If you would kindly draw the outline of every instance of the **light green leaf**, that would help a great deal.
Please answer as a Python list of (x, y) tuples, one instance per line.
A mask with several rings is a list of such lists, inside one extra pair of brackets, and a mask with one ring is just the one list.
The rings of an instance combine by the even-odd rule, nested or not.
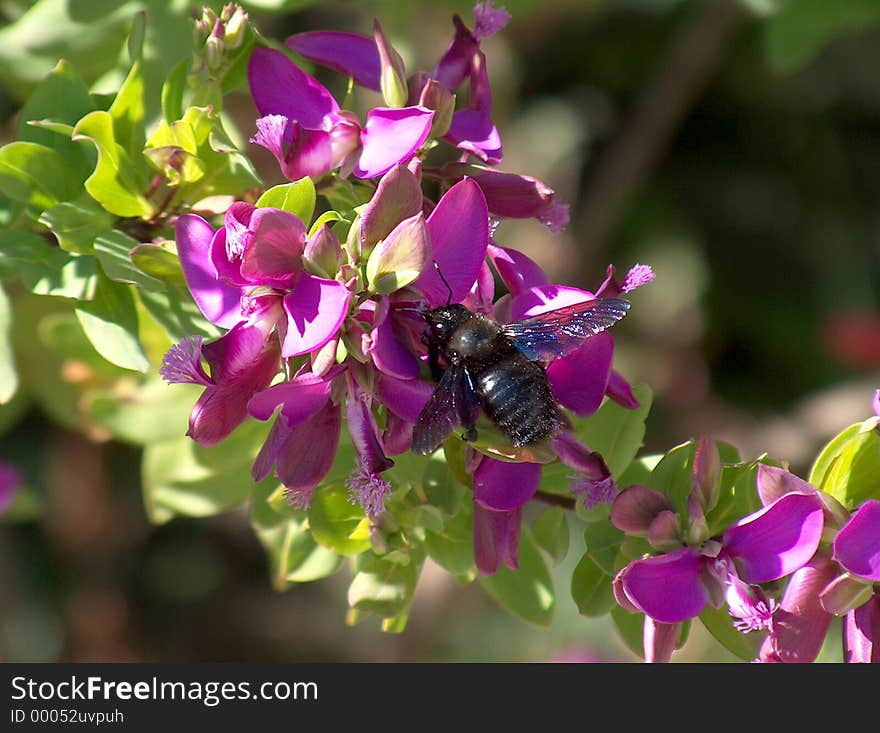
[(624, 533), (615, 527), (610, 521), (606, 520), (587, 524), (584, 531), (584, 537), (587, 553), (600, 568), (608, 575), (614, 575), (618, 570), (616, 563), (621, 544), (625, 538)]
[(384, 558), (368, 552), (358, 558), (356, 573), (348, 590), (348, 602), (351, 607), (360, 611), (369, 611), (386, 618), (396, 617), (406, 612), (410, 606), (423, 563), (423, 554), (414, 547), (408, 552), (410, 561), (406, 563), (390, 562)]
[(269, 557), (272, 586), (279, 591), (285, 590), (293, 584), (311, 582), (328, 576), (336, 572), (342, 564), (342, 558), (324, 547), (316, 543), (309, 530), (307, 521), (292, 519), (268, 528), (255, 525), (255, 530)]
[(48, 209), (60, 201), (78, 198), (81, 188), (82, 180), (66, 158), (54, 149), (36, 143), (16, 141), (0, 148), (0, 192), (14, 200), (32, 205), (42, 210)]
[(97, 281), (97, 262), (94, 257), (73, 255), (53, 247), (43, 238), (28, 232), (10, 230), (0, 233), (0, 275), (4, 278), (20, 278), (24, 286), (36, 294), (79, 299), (92, 299)]
[(94, 250), (93, 244), (96, 237), (112, 229), (113, 218), (104, 210), (89, 200), (79, 202), (62, 202), (43, 212), (38, 221), (50, 229), (58, 241), (61, 248), (72, 253), (91, 254)]
[(143, 194), (146, 189), (146, 169), (136, 167), (126, 150), (116, 141), (111, 113), (98, 110), (88, 114), (76, 124), (73, 140), (88, 140), (94, 144), (98, 152), (98, 163), (94, 171), (85, 182), (85, 187), (89, 194), (110, 212), (123, 217), (147, 217), (154, 212), (154, 206)]
[[(185, 436), (186, 423), (179, 425), (180, 437), (173, 440), (148, 444), (144, 449), (142, 467), (144, 499), (148, 516), (153, 523), (163, 523), (178, 515), (199, 517), (210, 516), (235, 507), (244, 502), (256, 491), (265, 491), (276, 483), (272, 478), (255, 486), (251, 474), (251, 464), (267, 433), (267, 426), (263, 423), (251, 420), (242, 425), (220, 444), (206, 448)], [(186, 389), (181, 397), (188, 405), (193, 391)]]
[(614, 606), (611, 610), (611, 617), (617, 630), (627, 647), (638, 657), (644, 658), (643, 634), (644, 622), (645, 616), (640, 613), (632, 613), (618, 606)]
[(155, 291), (143, 289), (137, 291), (137, 296), (147, 311), (163, 328), (171, 341), (176, 343), (187, 337), (199, 334), (211, 338), (218, 337), (221, 333), (218, 328), (205, 319), (186, 287), (168, 282), (164, 291)]
[(719, 609), (714, 609), (710, 603), (698, 617), (705, 628), (725, 647), (734, 654), (744, 660), (751, 661), (757, 657), (762, 637), (757, 634), (744, 634), (738, 631), (733, 625), (733, 620), (729, 613), (726, 605)]
[(612, 474), (616, 479), (630, 465), (642, 444), (645, 433), (645, 422), (651, 407), (653, 397), (650, 388), (645, 385), (635, 385), (632, 390), (641, 405), (634, 410), (628, 409), (607, 398), (598, 411), (587, 419), (577, 421), (576, 432), (579, 438), (593, 450), (598, 452), (602, 455)]
[(310, 238), (323, 226), (334, 222), (345, 221), (344, 217), (336, 211), (330, 210), (319, 215), (311, 226), (308, 232), (308, 237)]
[(145, 243), (137, 244), (129, 253), (131, 260), (138, 269), (150, 276), (158, 279), (179, 285), (184, 286), (185, 282), (178, 255), (173, 249), (173, 243)]
[(551, 507), (542, 512), (532, 523), (532, 532), (538, 546), (549, 554), (554, 564), (559, 564), (567, 554), (570, 542), (569, 529), (565, 511), (559, 507)]
[(687, 497), (691, 489), (692, 469), (696, 445), (693, 441), (675, 447), (668, 452), (657, 465), (652, 472), (648, 482), (648, 486), (667, 495), (670, 499), (675, 509), (683, 516), (687, 516)]
[(143, 149), (145, 141), (145, 90), (140, 61), (135, 61), (108, 111), (112, 120), (114, 137), (132, 160), (137, 160)]
[(314, 537), (321, 544), (340, 555), (356, 555), (370, 548), (369, 523), (360, 507), (349, 502), (346, 489), (340, 485), (325, 485), (318, 487), (312, 497), (308, 516)]
[(84, 302), (77, 306), (76, 315), (88, 338), (102, 356), (112, 363), (127, 369), (145, 372), (151, 367), (138, 338), (138, 319), (134, 299), (128, 286), (118, 284), (99, 274), (95, 295), (92, 301)]
[(191, 61), (188, 57), (183, 59), (172, 69), (162, 87), (161, 96), (161, 104), (164, 117), (169, 124), (183, 117), (183, 96), (186, 89), (186, 81)]
[(316, 203), (316, 193), (314, 184), (308, 176), (291, 183), (277, 185), (265, 191), (256, 202), (256, 207), (268, 207), (280, 209), (295, 214), (307, 227), (312, 218)]
[[(849, 435), (848, 439), (841, 441), (836, 438), (823, 450), (810, 474), (809, 483), (837, 499), (848, 509), (853, 510), (869, 499), (880, 499), (880, 432), (877, 428), (880, 418), (874, 417), (860, 424), (846, 429), (841, 435)], [(852, 427), (856, 427), (856, 432), (852, 431)]]
[(514, 570), (502, 565), (494, 575), (480, 578), (480, 583), (499, 604), (514, 615), (528, 622), (545, 627), (551, 625), (555, 604), (555, 596), (551, 578), (546, 564), (527, 527), (523, 527), (519, 546), (519, 570)]
[(118, 230), (114, 230), (97, 238), (94, 243), (95, 253), (105, 274), (112, 280), (127, 284), (133, 284), (143, 289), (157, 291), (165, 291), (165, 286), (163, 282), (148, 275), (135, 266), (129, 254), (138, 245), (138, 241)]
[(581, 614), (590, 617), (602, 617), (614, 608), (615, 601), (612, 589), (612, 577), (604, 572), (594, 561), (589, 554), (585, 554), (581, 559), (573, 572), (571, 583), (571, 594)]
[(15, 365), (14, 354), (10, 337), (12, 321), (12, 315), (11, 304), (4, 290), (0, 286), (0, 404), (6, 404), (11, 400), (18, 388), (18, 378)]

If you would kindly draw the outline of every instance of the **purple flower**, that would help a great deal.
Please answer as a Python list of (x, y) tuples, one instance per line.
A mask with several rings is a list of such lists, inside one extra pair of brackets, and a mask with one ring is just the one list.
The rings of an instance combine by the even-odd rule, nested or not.
[(423, 107), (375, 108), (369, 111), (363, 127), (352, 112), (341, 110), (329, 91), (316, 80), (301, 70), (281, 52), (257, 47), (249, 59), (248, 74), (251, 92), (261, 117), (257, 121), (257, 133), (251, 140), (274, 153), (284, 175), (292, 181), (307, 176), (316, 178), (341, 167), (345, 176), (350, 172), (360, 178), (371, 178), (381, 175), (398, 163), (408, 161), (429, 137), (434, 112)]
[(737, 626), (743, 629), (769, 628), (774, 608), (757, 585), (788, 575), (808, 562), (817, 549), (823, 529), (822, 503), (816, 493), (789, 493), (762, 509), (738, 521), (725, 531), (720, 540), (707, 540), (698, 547), (686, 546), (668, 553), (634, 561), (620, 571), (614, 581), (615, 594), (621, 605), (629, 610), (640, 611), (662, 623), (678, 623), (700, 614), (708, 603), (719, 606), (726, 598), (731, 614), (739, 619)]
[(875, 391), (872, 406), (873, 406), (873, 410), (876, 416), (880, 419), (880, 389)]
[(21, 474), (15, 466), (4, 461), (0, 461), (0, 514), (6, 512), (12, 504), (16, 494), (22, 482)]
[[(428, 74), (416, 74), (411, 77), (409, 102), (431, 104), (430, 99), (448, 99), (429, 89), (433, 80), (449, 93), (454, 93), (466, 80), (469, 86), (468, 106), (453, 113), (447, 129), (444, 121), (440, 131), (444, 139), (464, 151), (492, 164), (500, 162), (503, 153), (500, 136), (491, 119), (491, 97), (485, 56), (480, 49), (480, 41), (504, 28), (510, 16), (504, 9), (494, 9), (489, 1), (475, 5), (475, 27), (472, 32), (458, 16), (454, 16), (455, 37), (433, 71)], [(358, 84), (377, 91), (383, 91), (383, 71), (387, 74), (389, 63), (384, 64), (377, 33), (372, 37), (333, 31), (315, 31), (294, 35), (287, 39), (286, 45), (302, 56), (352, 77)], [(435, 107), (439, 117), (446, 117), (442, 102)], [(395, 73), (402, 77), (403, 71), (401, 63)]]

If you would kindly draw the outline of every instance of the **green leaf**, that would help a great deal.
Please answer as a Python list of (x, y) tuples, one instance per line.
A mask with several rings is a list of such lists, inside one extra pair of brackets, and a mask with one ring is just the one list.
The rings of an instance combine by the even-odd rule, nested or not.
[(191, 61), (189, 58), (184, 58), (176, 65), (169, 74), (162, 87), (161, 96), (162, 111), (165, 119), (169, 124), (183, 117), (183, 97), (186, 87), (186, 81)]
[(324, 547), (316, 543), (309, 530), (307, 521), (303, 519), (294, 519), (269, 527), (262, 527), (255, 523), (255, 532), (268, 554), (273, 587), (278, 591), (287, 590), (292, 584), (311, 582), (331, 575), (339, 569), (343, 559)]
[(51, 230), (55, 236), (61, 248), (72, 253), (91, 254), (94, 250), (93, 244), (96, 237), (112, 229), (113, 218), (105, 211), (89, 200), (81, 202), (62, 202), (43, 212), (39, 218), (39, 222)]
[(341, 214), (333, 210), (329, 210), (318, 216), (311, 226), (308, 232), (308, 237), (310, 238), (323, 226), (334, 222), (345, 221)]
[(145, 90), (140, 61), (135, 61), (108, 111), (112, 120), (114, 138), (121, 146), (133, 161), (139, 158), (145, 143)]
[(277, 185), (265, 191), (256, 202), (256, 207), (268, 207), (280, 209), (295, 214), (307, 227), (312, 218), (316, 203), (316, 193), (314, 184), (308, 176), (291, 183)]
[(220, 329), (207, 321), (195, 303), (189, 290), (184, 286), (167, 283), (164, 291), (141, 290), (137, 291), (137, 296), (147, 311), (163, 328), (172, 342), (178, 342), (187, 337), (199, 334), (211, 338), (220, 336)]
[(769, 18), (766, 24), (766, 48), (769, 63), (778, 70), (790, 72), (807, 63), (821, 51), (823, 47), (839, 36), (868, 28), (880, 21), (880, 5), (874, 0), (835, 0), (831, 2), (824, 0), (791, 0), (783, 5), (777, 13)]
[(128, 286), (118, 284), (99, 274), (94, 300), (81, 303), (76, 309), (76, 315), (87, 336), (98, 352), (110, 362), (124, 368), (146, 373), (150, 365), (138, 338), (138, 318), (134, 299)]
[(880, 432), (878, 428), (880, 418), (872, 417), (864, 422), (847, 428), (824, 448), (810, 473), (809, 483), (834, 497), (851, 511), (869, 499), (880, 499)]
[[(437, 452), (430, 457), (424, 469), (421, 485), (431, 504), (450, 516), (456, 516), (460, 511), (465, 490), (456, 477), (455, 473), (447, 463), (443, 452)], [(418, 462), (423, 465), (423, 461)]]
[(36, 294), (79, 299), (91, 299), (94, 295), (97, 279), (97, 262), (94, 257), (69, 254), (50, 245), (45, 239), (29, 232), (15, 231), (0, 232), (0, 276), (7, 278), (18, 277), (27, 288)]
[(719, 609), (715, 609), (711, 605), (707, 605), (703, 612), (699, 615), (699, 619), (712, 636), (731, 652), (742, 659), (749, 661), (757, 657), (762, 636), (757, 634), (744, 634), (738, 631), (734, 626), (726, 605)]
[(618, 606), (614, 606), (611, 611), (611, 618), (622, 639), (628, 648), (638, 657), (644, 658), (643, 631), (645, 618), (643, 614), (630, 612)]
[(571, 588), (571, 594), (581, 614), (590, 617), (602, 617), (615, 607), (615, 600), (612, 588), (612, 576), (608, 575), (594, 561), (589, 554), (584, 554), (572, 573)]
[(559, 507), (551, 507), (542, 512), (534, 521), (531, 528), (535, 540), (538, 546), (550, 555), (554, 565), (558, 565), (567, 555), (570, 541), (568, 524), (565, 511)]
[(129, 254), (139, 243), (135, 239), (120, 231), (114, 230), (97, 238), (94, 243), (95, 253), (104, 272), (112, 281), (136, 285), (140, 288), (148, 290), (161, 291), (166, 290), (163, 282), (146, 274), (135, 265)]
[(321, 544), (340, 555), (356, 555), (370, 548), (369, 523), (360, 507), (349, 502), (347, 492), (344, 486), (331, 484), (318, 487), (312, 497), (308, 516), (314, 537)]
[[(144, 449), (142, 467), (144, 499), (148, 517), (155, 523), (163, 523), (178, 515), (198, 517), (210, 516), (233, 508), (245, 502), (255, 490), (265, 491), (276, 484), (275, 480), (267, 479), (255, 488), (251, 473), (251, 464), (266, 436), (267, 428), (264, 423), (252, 420), (243, 424), (221, 443), (210, 447), (204, 447), (182, 434), (186, 429), (185, 422), (179, 426), (181, 437), (174, 440), (148, 444)], [(193, 390), (184, 390), (180, 395), (189, 405)]]
[(523, 527), (519, 546), (519, 570), (514, 570), (502, 565), (494, 575), (480, 578), (480, 583), (499, 605), (523, 620), (537, 625), (546, 626), (551, 625), (555, 603), (555, 597), (551, 578), (546, 564), (527, 527)]
[(410, 562), (404, 563), (391, 562), (371, 553), (366, 553), (358, 558), (357, 571), (348, 590), (348, 602), (351, 607), (360, 611), (369, 611), (386, 618), (396, 617), (407, 611), (410, 606), (423, 563), (423, 554), (413, 546), (409, 553)]
[(692, 469), (696, 446), (695, 442), (691, 441), (675, 447), (666, 454), (652, 471), (648, 485), (652, 488), (667, 495), (675, 508), (683, 517), (687, 517), (687, 497), (691, 489)]
[(0, 287), (0, 404), (6, 404), (11, 400), (18, 388), (18, 378), (16, 370), (11, 339), (12, 313), (10, 301), (2, 287)]
[(123, 442), (141, 445), (170, 440), (179, 436), (188, 419), (191, 410), (204, 388), (193, 385), (169, 385), (159, 378), (155, 377), (135, 386), (117, 385), (110, 389), (92, 389), (85, 395), (84, 406), (88, 415), (116, 439)]
[(606, 520), (587, 524), (584, 533), (587, 553), (607, 575), (614, 575), (618, 569), (616, 563), (621, 544), (625, 538), (624, 533), (615, 527), (610, 521)]
[(177, 253), (170, 248), (168, 243), (141, 243), (133, 247), (129, 253), (131, 260), (138, 269), (152, 277), (179, 285), (184, 286), (185, 280)]
[(142, 58), (146, 29), (146, 11), (140, 10), (134, 15), (131, 28), (127, 42), (127, 48), (129, 59), (134, 62)]
[(48, 209), (60, 201), (78, 198), (81, 191), (82, 180), (66, 158), (56, 150), (40, 144), (22, 141), (16, 141), (0, 148), (0, 191), (11, 199), (32, 205), (42, 210)]
[(602, 455), (612, 474), (616, 479), (630, 465), (642, 444), (645, 433), (645, 421), (650, 410), (652, 402), (652, 394), (650, 388), (645, 385), (635, 385), (632, 391), (641, 405), (634, 410), (628, 409), (607, 398), (597, 412), (587, 419), (577, 421), (576, 432), (579, 438), (593, 450), (598, 452)]
[(469, 579), (473, 579), (475, 571), (473, 544), (472, 509), (470, 505), (465, 505), (460, 511), (445, 522), (441, 532), (426, 532), (425, 547), (430, 557), (439, 565), (452, 574)]
[(94, 171), (85, 182), (85, 187), (89, 194), (108, 211), (122, 217), (149, 217), (154, 211), (154, 205), (142, 194), (146, 189), (146, 170), (135, 166), (127, 152), (115, 139), (113, 118), (109, 112), (97, 110), (88, 114), (76, 124), (73, 140), (88, 140), (94, 144), (98, 152), (98, 162)]

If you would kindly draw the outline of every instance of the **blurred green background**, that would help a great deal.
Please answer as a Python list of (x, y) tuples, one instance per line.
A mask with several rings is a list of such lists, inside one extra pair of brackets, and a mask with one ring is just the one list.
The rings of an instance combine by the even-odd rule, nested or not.
[[(874, 0), (749, 0), (512, 0), (504, 4), (514, 17), (506, 30), (484, 42), (494, 97), (494, 116), (505, 144), (504, 170), (541, 177), (571, 206), (572, 222), (565, 234), (553, 235), (534, 221), (505, 221), (495, 237), (537, 259), (555, 281), (595, 289), (610, 262), (622, 273), (636, 261), (653, 265), (658, 280), (633, 295), (634, 309), (617, 335), (617, 368), (634, 382), (647, 382), (656, 393), (644, 451), (662, 451), (701, 433), (729, 441), (748, 459), (766, 451), (803, 475), (820, 446), (845, 425), (868, 417), (873, 389), (880, 385), (880, 73), (880, 4)], [(463, 587), (430, 562), (421, 579), (407, 629), (402, 635), (383, 634), (369, 621), (352, 628), (345, 625), (347, 573), (279, 594), (270, 588), (265, 556), (242, 509), (208, 519), (177, 519), (155, 528), (146, 519), (140, 492), (140, 448), (108, 440), (100, 429), (62, 425), (34, 375), (77, 383), (76, 363), (50, 360), (34, 330), (37, 304), (19, 304), (16, 345), (20, 368), (31, 372), (30, 389), (0, 410), (0, 457), (22, 467), (34, 518), (0, 524), (0, 659), (11, 661), (541, 661), (548, 660), (635, 661), (606, 621), (580, 617), (566, 589), (579, 547), (555, 571), (558, 610), (551, 629), (534, 628), (501, 612), (478, 586)], [(166, 70), (189, 53), (189, 2), (0, 1), (0, 144), (14, 139), (18, 108), (59, 57), (69, 58), (95, 91), (114, 91), (125, 70), (124, 43), (134, 12), (147, 10), (149, 80), (158, 88)], [(261, 0), (246, 5), (259, 31), (279, 41), (298, 31), (327, 28), (367, 32), (378, 16), (411, 70), (432, 67), (451, 39), (453, 12), (473, 20), (468, 2), (292, 2)], [(244, 89), (227, 102), (239, 139), (269, 185), (280, 180), (274, 159), (248, 143), (256, 113)], [(696, 628), (677, 661), (732, 659)], [(341, 80), (319, 70), (316, 74), (335, 90)]]

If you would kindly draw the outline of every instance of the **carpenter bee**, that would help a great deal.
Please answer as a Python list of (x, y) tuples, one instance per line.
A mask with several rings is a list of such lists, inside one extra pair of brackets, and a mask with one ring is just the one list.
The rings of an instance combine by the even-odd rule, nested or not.
[(463, 427), (463, 440), (477, 441), (476, 423), (482, 412), (513, 446), (535, 446), (567, 423), (553, 395), (545, 368), (553, 359), (573, 352), (588, 338), (609, 328), (627, 313), (630, 302), (615, 298), (600, 298), (564, 307), (517, 322), (501, 324), (460, 304), (450, 304), (422, 312), (428, 326), (424, 335), (432, 376), (438, 384), (415, 423), (412, 436), (413, 453), (427, 455), (437, 449), (456, 428)]

